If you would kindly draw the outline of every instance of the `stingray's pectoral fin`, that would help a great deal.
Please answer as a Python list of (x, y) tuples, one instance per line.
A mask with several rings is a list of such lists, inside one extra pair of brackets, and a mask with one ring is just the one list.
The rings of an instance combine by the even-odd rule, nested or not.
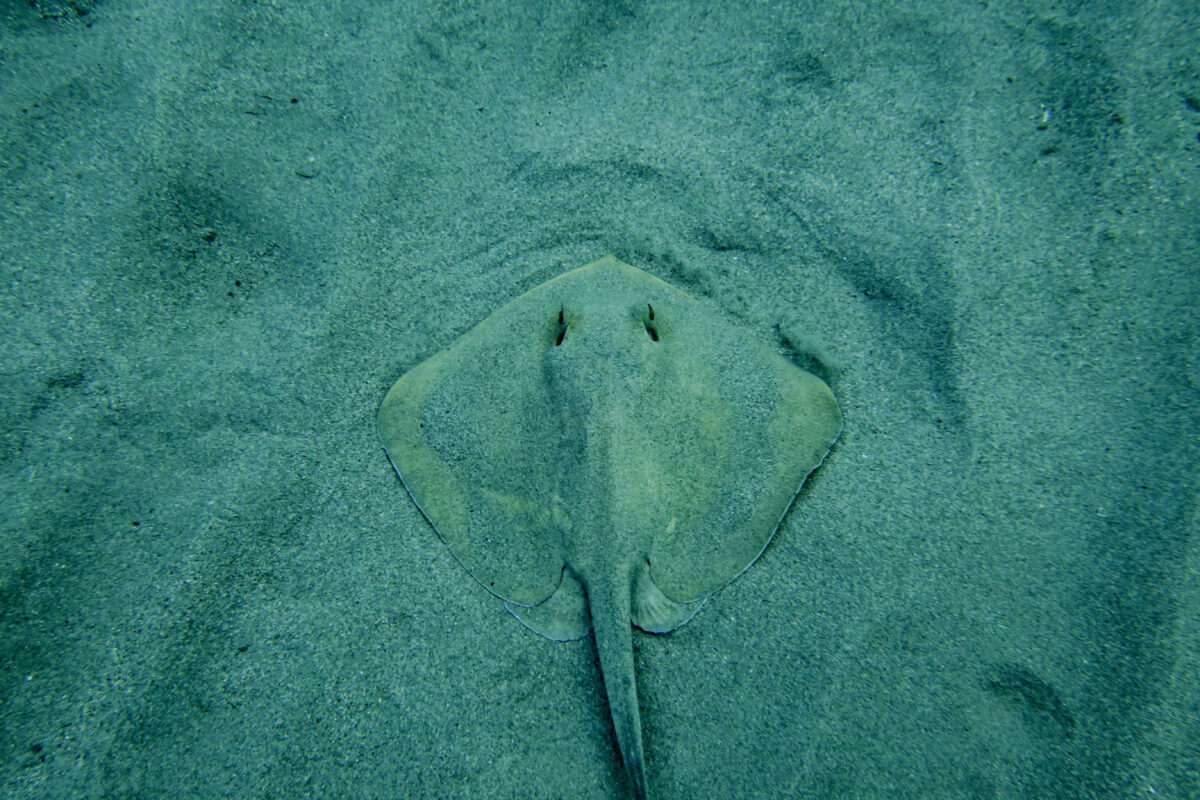
[(505, 600), (505, 608), (524, 625), (538, 634), (555, 641), (567, 641), (581, 639), (591, 631), (591, 619), (583, 586), (570, 570), (564, 570), (559, 586), (551, 596), (537, 605), (528, 607)]
[(666, 596), (652, 580), (649, 563), (644, 561), (635, 578), (632, 596), (631, 618), (634, 624), (645, 632), (660, 634), (671, 631), (690, 621), (703, 605), (707, 597), (689, 602), (677, 602)]

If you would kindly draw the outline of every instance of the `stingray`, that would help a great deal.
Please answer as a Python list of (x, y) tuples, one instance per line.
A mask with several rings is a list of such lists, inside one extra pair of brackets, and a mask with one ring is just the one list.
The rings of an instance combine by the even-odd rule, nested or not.
[(829, 386), (694, 299), (649, 274), (609, 256), (539, 285), (499, 309), (445, 350), (412, 369), (391, 387), (377, 415), (381, 440), (407, 492), (460, 563), (525, 626), (555, 641), (579, 639), (593, 631), (617, 742), (636, 798), (648, 798), (630, 623), (647, 632), (666, 633), (689, 621), (707, 597), (742, 573), (763, 552), (808, 475), (820, 464), (841, 430), (841, 416)]

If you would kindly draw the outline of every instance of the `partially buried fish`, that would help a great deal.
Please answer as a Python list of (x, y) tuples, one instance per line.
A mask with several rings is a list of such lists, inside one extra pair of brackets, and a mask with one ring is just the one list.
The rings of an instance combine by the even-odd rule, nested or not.
[(744, 571), (765, 548), (807, 476), (820, 464), (841, 430), (840, 412), (828, 385), (681, 292), (647, 273), (609, 256), (542, 284), (499, 309), (448, 348), (413, 369), (390, 388), (377, 417), (383, 444), (408, 493), (459, 561), (525, 625), (552, 640), (577, 640), (593, 630), (617, 740), (635, 797), (648, 798), (630, 623), (655, 634), (670, 631), (689, 621), (708, 596)]

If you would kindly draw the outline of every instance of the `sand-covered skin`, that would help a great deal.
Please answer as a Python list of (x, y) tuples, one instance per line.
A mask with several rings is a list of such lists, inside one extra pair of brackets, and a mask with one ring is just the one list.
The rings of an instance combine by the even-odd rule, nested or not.
[(657, 798), (1197, 796), (1196, 469), (1200, 371), (1196, 332), (1200, 106), (1195, 13), (1184, 4), (673, 4), (109, 3), (11, 3), (0, 12), (0, 319), (0, 420), (0, 796), (613, 798), (622, 780), (592, 643), (552, 644), (528, 632), (463, 573), (415, 508), (400, 502), (373, 420), (390, 383), (525, 290), (610, 252), (686, 291), (827, 380), (843, 408), (845, 432), (760, 560), (690, 624), (667, 636), (635, 638), (649, 781)]

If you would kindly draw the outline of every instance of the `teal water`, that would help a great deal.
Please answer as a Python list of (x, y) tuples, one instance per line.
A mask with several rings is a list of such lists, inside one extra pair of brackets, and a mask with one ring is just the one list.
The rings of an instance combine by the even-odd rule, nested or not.
[(169, 3), (39, 0), (0, 8), (0, 369), (0, 797), (622, 798), (628, 794), (592, 642), (552, 643), (527, 631), (459, 565), (402, 490), (375, 435), (374, 414), (391, 383), (523, 291), (608, 252), (675, 285), (827, 380), (843, 409), (845, 430), (758, 562), (675, 633), (633, 634), (649, 784), (653, 798), (1186, 798), (1200, 796), (1200, 561), (1197, 540), (1200, 253), (1200, 11), (1194, 3)]

